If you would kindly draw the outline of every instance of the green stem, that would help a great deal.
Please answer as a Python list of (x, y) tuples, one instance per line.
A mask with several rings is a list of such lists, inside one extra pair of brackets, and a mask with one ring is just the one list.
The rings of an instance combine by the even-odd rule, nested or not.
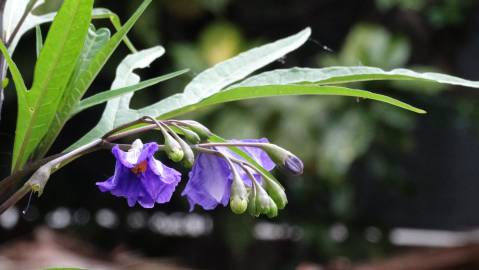
[(260, 148), (268, 144), (269, 143), (256, 143), (250, 142), (252, 143), (241, 142), (237, 142), (239, 143), (213, 143), (199, 144), (196, 146), (203, 147), (242, 147), (240, 146), (247, 147), (256, 147)]

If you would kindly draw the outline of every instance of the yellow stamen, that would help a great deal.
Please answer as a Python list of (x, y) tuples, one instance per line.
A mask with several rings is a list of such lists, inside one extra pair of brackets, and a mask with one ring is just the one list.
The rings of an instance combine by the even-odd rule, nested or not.
[(147, 161), (145, 160), (143, 161), (135, 166), (136, 167), (131, 168), (131, 171), (136, 174), (139, 175), (137, 174), (144, 173), (146, 171), (147, 167)]

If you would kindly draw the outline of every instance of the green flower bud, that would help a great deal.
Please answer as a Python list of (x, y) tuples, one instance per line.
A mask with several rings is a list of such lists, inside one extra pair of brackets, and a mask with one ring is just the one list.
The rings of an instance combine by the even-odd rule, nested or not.
[(236, 214), (241, 214), (245, 212), (248, 206), (248, 193), (245, 185), (243, 181), (240, 177), (235, 168), (233, 167), (232, 171), (233, 175), (233, 182), (231, 187), (230, 206), (231, 210)]
[(182, 128), (180, 128), (184, 135), (186, 140), (191, 143), (194, 144), (198, 144), (201, 140), (201, 139), (198, 134), (188, 129)]
[(278, 208), (274, 201), (272, 199), (267, 193), (260, 185), (256, 185), (256, 206), (257, 210), (260, 214), (264, 214), (268, 216), (270, 218), (277, 216), (278, 212)]
[(195, 121), (189, 120), (184, 120), (183, 123), (187, 125), (188, 129), (189, 128), (195, 133), (202, 139), (205, 140), (209, 138), (212, 134), (210, 130), (208, 128), (201, 124)]
[(273, 200), (267, 193), (262, 186), (257, 183), (253, 183), (254, 187), (249, 194), (248, 211), (251, 215), (257, 217), (261, 214), (264, 214), (270, 218), (277, 216), (278, 212), (278, 208)]
[(286, 194), (284, 188), (278, 183), (272, 179), (271, 179), (267, 177), (263, 177), (263, 181), (266, 190), (273, 200), (277, 206), (278, 209), (284, 209), (284, 208), (288, 202)]
[(252, 188), (249, 193), (248, 200), (248, 204), (247, 209), (250, 215), (256, 217), (258, 217), (260, 214), (259, 208), (257, 206), (256, 193), (254, 189)]
[(183, 166), (186, 168), (191, 168), (193, 165), (195, 158), (194, 154), (190, 146), (184, 141), (180, 139), (178, 141), (184, 154), (182, 161)]
[(164, 134), (165, 144), (165, 151), (170, 159), (175, 162), (178, 162), (182, 160), (184, 156), (184, 151), (183, 151), (181, 146), (178, 141), (173, 138), (172, 136), (167, 133)]
[(264, 144), (261, 148), (266, 152), (275, 163), (288, 171), (294, 175), (298, 175), (303, 173), (304, 166), (302, 161), (296, 156), (290, 152), (276, 145), (272, 144)]
[(230, 208), (234, 214), (241, 214), (245, 212), (248, 206), (248, 200), (245, 198), (242, 199), (241, 197), (237, 196), (232, 196), (230, 200)]

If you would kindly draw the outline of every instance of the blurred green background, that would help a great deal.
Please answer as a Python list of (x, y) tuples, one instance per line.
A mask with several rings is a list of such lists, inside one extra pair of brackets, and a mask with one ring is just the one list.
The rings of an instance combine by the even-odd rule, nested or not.
[[(479, 153), (478, 133), (479, 99), (477, 90), (440, 86), (428, 83), (394, 82), (369, 82), (353, 85), (357, 88), (371, 90), (398, 98), (428, 111), (428, 115), (419, 115), (380, 103), (341, 97), (295, 97), (262, 99), (226, 104), (184, 116), (204, 123), (221, 136), (229, 138), (252, 138), (265, 137), (297, 154), (305, 163), (305, 175), (293, 178), (280, 173), (276, 174), (286, 188), (290, 204), (274, 219), (255, 219), (247, 215), (237, 216), (224, 207), (208, 213), (197, 208), (193, 216), (187, 215), (187, 201), (180, 196), (185, 180), (175, 194), (172, 203), (149, 210), (128, 208), (125, 201), (99, 192), (93, 183), (108, 177), (113, 169), (113, 160), (108, 151), (85, 157), (55, 175), (41, 198), (34, 198), (28, 214), (22, 215), (17, 211), (17, 220), (12, 227), (0, 218), (0, 241), (22, 238), (44, 224), (90, 242), (107, 254), (113, 249), (122, 246), (148, 256), (172, 258), (189, 267), (208, 269), (298, 269), (307, 262), (326, 264), (337, 261), (344, 263), (373, 260), (394, 254), (397, 248), (389, 242), (388, 232), (395, 227), (459, 230), (479, 227), (479, 191), (477, 157)], [(312, 37), (303, 47), (271, 65), (267, 69), (298, 66), (319, 67), (338, 65), (368, 65), (387, 69), (405, 67), (420, 71), (439, 71), (471, 79), (479, 79), (479, 2), (471, 0), (340, 0), (255, 1), (213, 0), (155, 0), (129, 35), (139, 49), (160, 44), (165, 47), (167, 54), (148, 69), (139, 72), (143, 78), (184, 68), (191, 68), (190, 74), (135, 95), (133, 105), (139, 106), (178, 92), (195, 74), (242, 51), (293, 33), (307, 26), (313, 29)], [(15, 96), (9, 88), (0, 128), (0, 162), (2, 177), (8, 173), (15, 118)], [(102, 110), (101, 105), (78, 116), (69, 123), (51, 153), (57, 152), (74, 141), (95, 124)], [(23, 40), (14, 56), (26, 78), (31, 81), (31, 66), (34, 55), (34, 40), (31, 32)], [(128, 51), (123, 45), (92, 87), (89, 94), (108, 88), (113, 79), (116, 65)], [(125, 19), (138, 7), (139, 1), (96, 1), (96, 7), (108, 7)], [(192, 216), (200, 224), (192, 229), (176, 230)], [(55, 224), (55, 214), (70, 217), (67, 223)], [(96, 26), (109, 26), (108, 21), (97, 21)], [(101, 216), (114, 216), (103, 223)], [(26, 205), (24, 200), (17, 210)]]

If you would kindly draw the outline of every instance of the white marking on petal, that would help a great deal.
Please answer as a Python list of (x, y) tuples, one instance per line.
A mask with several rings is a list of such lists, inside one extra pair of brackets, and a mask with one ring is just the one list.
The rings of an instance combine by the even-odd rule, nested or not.
[(137, 164), (141, 153), (143, 148), (143, 144), (141, 140), (140, 139), (136, 139), (133, 143), (131, 147), (126, 154), (126, 161), (132, 164)]

